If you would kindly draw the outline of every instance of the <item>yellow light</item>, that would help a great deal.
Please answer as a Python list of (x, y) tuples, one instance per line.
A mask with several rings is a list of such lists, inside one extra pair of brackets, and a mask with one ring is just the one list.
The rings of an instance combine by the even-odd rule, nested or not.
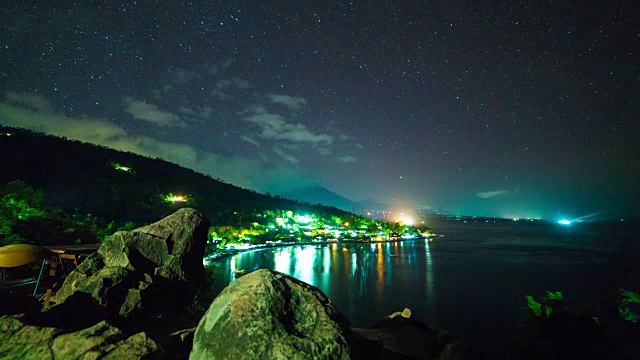
[(174, 195), (170, 193), (170, 194), (167, 195), (163, 197), (166, 202), (175, 203), (187, 202), (187, 197), (182, 195)]
[(409, 226), (412, 226), (414, 223), (414, 219), (409, 217), (406, 217), (401, 220), (404, 224), (405, 224)]

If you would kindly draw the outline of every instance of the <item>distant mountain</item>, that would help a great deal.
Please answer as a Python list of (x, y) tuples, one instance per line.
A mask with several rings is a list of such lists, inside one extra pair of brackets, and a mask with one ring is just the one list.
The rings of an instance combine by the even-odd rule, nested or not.
[(359, 211), (369, 210), (368, 211), (374, 210), (375, 211), (391, 211), (392, 207), (391, 205), (383, 203), (378, 202), (372, 199), (368, 199), (357, 202), (356, 206)]
[(282, 192), (277, 195), (287, 199), (302, 201), (311, 204), (321, 204), (326, 206), (330, 206), (347, 211), (357, 210), (354, 202), (321, 186), (313, 186), (287, 192)]

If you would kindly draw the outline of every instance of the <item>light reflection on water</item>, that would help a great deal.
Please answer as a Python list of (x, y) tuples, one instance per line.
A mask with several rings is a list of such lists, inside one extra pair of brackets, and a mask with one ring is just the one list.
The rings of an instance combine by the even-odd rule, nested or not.
[(321, 289), (351, 321), (354, 325), (368, 326), (381, 317), (410, 306), (414, 303), (420, 303), (420, 308), (431, 307), (437, 297), (434, 287), (433, 261), (431, 257), (429, 243), (424, 239), (389, 243), (308, 245), (281, 247), (245, 252), (219, 260), (215, 275), (216, 294), (241, 275), (235, 270), (243, 270), (247, 273), (262, 268), (272, 269), (287, 274)]

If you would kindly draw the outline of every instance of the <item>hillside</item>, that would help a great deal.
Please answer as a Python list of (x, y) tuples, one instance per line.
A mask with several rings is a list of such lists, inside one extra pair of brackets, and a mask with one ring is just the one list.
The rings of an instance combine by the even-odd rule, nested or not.
[(344, 215), (344, 211), (331, 208), (314, 206), (261, 194), (234, 186), (166, 161), (114, 150), (94, 145), (36, 133), (27, 130), (4, 127), (0, 127), (0, 155), (0, 185), (19, 179), (36, 188), (44, 190), (44, 205), (59, 207), (67, 211), (89, 212), (95, 215), (119, 221), (147, 222), (156, 220), (174, 211), (182, 204), (168, 202), (163, 198), (169, 194), (187, 196), (188, 204), (204, 212), (212, 223), (227, 223), (240, 211), (259, 211), (276, 208), (298, 209), (312, 211), (329, 212)]
[[(266, 229), (256, 229), (259, 223), (289, 215), (293, 222), (294, 214), (312, 214), (321, 229), (329, 223), (345, 230), (368, 227), (383, 228), (384, 224), (373, 224), (363, 217), (335, 208), (299, 202), (257, 193), (212, 178), (169, 162), (61, 138), (8, 127), (0, 127), (0, 178), (0, 186), (5, 185), (4, 190), (0, 189), (0, 198), (7, 194), (16, 193), (12, 188), (20, 188), (41, 205), (31, 207), (37, 214), (39, 206), (57, 210), (49, 213), (66, 220), (56, 222), (57, 233), (77, 231), (79, 221), (94, 233), (110, 224), (105, 233), (128, 224), (145, 224), (169, 215), (181, 207), (188, 206), (202, 211), (209, 219), (213, 227), (235, 227), (235, 229), (212, 229), (212, 233), (233, 234), (233, 238), (247, 238), (247, 229), (252, 229), (254, 234), (265, 235)], [(35, 225), (24, 221), (26, 217), (18, 214), (15, 209), (18, 200), (5, 197), (3, 205), (4, 222), (12, 224), (17, 221), (24, 231), (23, 238), (53, 236), (50, 230), (54, 225), (41, 221), (36, 226), (50, 229), (34, 235), (32, 229)], [(8, 215), (10, 205), (14, 208), (13, 215)], [(16, 180), (24, 183), (4, 185)], [(13, 216), (13, 220), (4, 219)], [(4, 230), (5, 237), (9, 230)]]

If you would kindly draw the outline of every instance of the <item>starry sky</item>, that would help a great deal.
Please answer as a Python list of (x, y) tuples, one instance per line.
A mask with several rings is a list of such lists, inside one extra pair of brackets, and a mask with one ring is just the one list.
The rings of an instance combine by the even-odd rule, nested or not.
[(458, 214), (532, 218), (578, 217), (597, 212), (613, 217), (639, 217), (640, 185), (640, 74), (638, 5), (630, 1), (531, 2), (419, 1), (362, 2), (358, 1), (106, 1), (15, 1), (3, 6), (0, 39), (0, 124), (24, 127), (171, 161), (243, 187), (273, 193), (320, 185), (350, 199), (384, 202), (395, 208), (434, 207)]

